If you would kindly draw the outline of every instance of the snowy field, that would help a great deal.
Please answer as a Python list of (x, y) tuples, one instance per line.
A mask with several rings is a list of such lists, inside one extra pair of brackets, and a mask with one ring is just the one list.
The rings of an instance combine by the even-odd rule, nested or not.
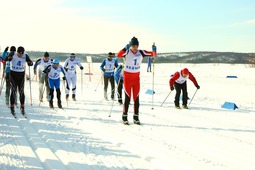
[[(123, 169), (152, 170), (157, 169), (190, 170), (188, 169), (201, 170), (255, 170), (255, 162), (255, 69), (245, 65), (211, 64), (155, 64), (155, 93), (153, 103), (151, 95), (145, 94), (147, 89), (152, 89), (152, 73), (146, 73), (147, 65), (143, 63), (141, 74), (140, 111), (141, 126), (132, 124), (133, 104), (129, 110), (130, 127), (121, 123), (122, 108), (116, 101), (103, 101), (103, 86), (100, 80), (99, 62), (90, 66), (93, 73), (90, 82), (88, 74), (83, 77), (83, 86), (81, 86), (81, 73), (78, 68), (77, 102), (70, 101), (67, 106), (65, 95), (62, 85), (61, 86), (63, 105), (64, 109), (50, 109), (46, 100), (39, 106), (38, 84), (33, 77), (32, 86), (32, 106), (30, 106), (29, 81), (25, 84), (26, 100), (26, 111), (28, 119), (24, 118), (16, 107), (18, 118), (14, 119), (5, 103), (4, 95), (5, 87), (0, 98), (0, 170), (32, 169), (61, 170), (69, 169), (76, 170), (93, 169), (98, 170), (109, 169), (116, 170)], [(161, 108), (160, 106), (169, 93), (169, 81), (170, 75), (184, 67), (188, 68), (196, 78), (201, 88), (196, 94), (188, 110), (178, 110), (174, 108), (174, 101), (175, 90), (171, 93)], [(225, 101), (236, 103), (239, 108), (235, 110), (221, 108)], [(192, 82), (188, 80), (188, 89), (189, 99), (195, 94), (196, 89)], [(82, 64), (86, 67), (83, 73), (88, 73), (88, 64)], [(225, 78), (229, 75), (233, 75), (239, 78)], [(55, 97), (54, 104), (57, 105)], [(107, 116), (111, 113), (111, 117)]]

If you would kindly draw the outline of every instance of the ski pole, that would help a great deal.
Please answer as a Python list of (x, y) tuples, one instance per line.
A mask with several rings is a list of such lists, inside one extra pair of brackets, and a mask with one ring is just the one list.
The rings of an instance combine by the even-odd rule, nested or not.
[(32, 93), (31, 84), (31, 80), (30, 67), (32, 66), (29, 66), (29, 77), (30, 91), (30, 104), (32, 107)]
[(83, 70), (81, 70), (81, 90), (83, 96)]
[[(108, 117), (111, 117), (111, 115), (114, 103), (114, 100), (113, 100), (111, 108), (110, 113)], [(120, 76), (117, 84), (117, 87), (115, 89), (116, 92), (117, 90), (121, 79)], [(113, 91), (113, 90), (112, 89), (112, 91)], [(117, 91), (117, 93), (118, 93), (118, 92)]]
[(191, 103), (194, 97), (197, 92), (198, 89), (197, 88), (191, 100), (188, 105), (188, 107)]
[[(153, 76), (152, 81), (152, 88), (153, 92), (152, 97), (152, 108), (151, 108), (153, 111), (154, 107), (153, 109), (154, 99), (154, 58), (152, 58), (152, 63), (153, 71), (152, 69), (153, 73), (153, 74), (152, 78)], [(154, 42), (152, 46), (153, 55), (156, 50), (156, 47)], [(153, 57), (155, 57), (154, 55)]]
[(165, 102), (171, 93), (173, 91), (170, 91), (165, 99), (160, 106), (161, 107)]
[(101, 78), (100, 78), (95, 90), (96, 92), (97, 90), (97, 89), (103, 77), (103, 74), (101, 74)]
[(0, 97), (2, 92), (5, 82), (5, 78), (4, 77), (6, 76), (3, 76), (1, 83), (0, 92)]

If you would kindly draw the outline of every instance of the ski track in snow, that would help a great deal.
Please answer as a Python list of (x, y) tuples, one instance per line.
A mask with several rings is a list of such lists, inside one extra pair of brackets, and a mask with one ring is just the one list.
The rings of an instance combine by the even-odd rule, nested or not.
[[(154, 65), (159, 70), (155, 70), (155, 91), (154, 102), (152, 106), (151, 96), (144, 94), (146, 90), (151, 88), (151, 73), (141, 73), (140, 112), (141, 126), (132, 123), (133, 105), (129, 107), (129, 117), (130, 125), (121, 124), (122, 107), (115, 101), (112, 108), (113, 101), (103, 101), (103, 87), (100, 82), (99, 88), (95, 88), (100, 80), (100, 74), (97, 70), (92, 78), (92, 82), (84, 81), (83, 88), (84, 93), (81, 93), (79, 79), (77, 84), (77, 102), (69, 100), (68, 105), (64, 99), (65, 93), (61, 86), (63, 109), (50, 109), (47, 102), (43, 102), (39, 107), (38, 94), (38, 82), (32, 81), (33, 95), (33, 106), (30, 106), (29, 89), (29, 83), (26, 81), (26, 109), (27, 119), (21, 115), (19, 109), (16, 108), (18, 118), (14, 119), (5, 103), (4, 94), (0, 98), (0, 170), (21, 169), (44, 169), (48, 170), (57, 169), (71, 169), (75, 170), (84, 169), (173, 169), (248, 169), (255, 169), (255, 123), (254, 103), (251, 96), (249, 88), (254, 86), (254, 78), (246, 77), (247, 68), (237, 65), (198, 65), (172, 64), (169, 71), (168, 64)], [(169, 91), (168, 83), (170, 72), (174, 72), (184, 66), (189, 68), (196, 77), (201, 88), (192, 102), (189, 110), (177, 110), (173, 107), (174, 91), (161, 108), (160, 106)], [(239, 104), (239, 109), (233, 111), (220, 108), (222, 103), (228, 95)], [(225, 80), (222, 71), (235, 73), (241, 78), (237, 80)], [(195, 92), (192, 82), (188, 82), (189, 98)], [(213, 71), (207, 74), (201, 71), (209, 66)], [(242, 89), (242, 91), (233, 95), (230, 90)], [(111, 118), (108, 116), (112, 106)], [(76, 79), (80, 78), (80, 70)], [(142, 68), (146, 70), (146, 64)]]

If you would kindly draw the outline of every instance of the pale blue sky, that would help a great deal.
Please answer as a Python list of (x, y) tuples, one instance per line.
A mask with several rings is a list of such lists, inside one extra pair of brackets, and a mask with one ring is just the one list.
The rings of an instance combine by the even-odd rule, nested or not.
[[(124, 46), (134, 35), (140, 40), (140, 48), (150, 50), (152, 43), (155, 42), (159, 52), (202, 51), (224, 51), (247, 52), (254, 52), (255, 36), (255, 1), (251, 0), (188, 0), (184, 1), (170, 0), (131, 0), (127, 1), (111, 0), (106, 1), (100, 0), (46, 0), (42, 1), (36, 0), (11, 0), (2, 2), (1, 5), (12, 7), (13, 8), (5, 8), (0, 11), (1, 21), (7, 25), (11, 24), (10, 20), (15, 20), (14, 27), (1, 27), (0, 38), (0, 44), (2, 48), (7, 45), (23, 45), (28, 50), (75, 52), (81, 52), (102, 53), (111, 51), (116, 52)], [(19, 32), (23, 35), (21, 40)], [(9, 9), (13, 9), (10, 15)]]

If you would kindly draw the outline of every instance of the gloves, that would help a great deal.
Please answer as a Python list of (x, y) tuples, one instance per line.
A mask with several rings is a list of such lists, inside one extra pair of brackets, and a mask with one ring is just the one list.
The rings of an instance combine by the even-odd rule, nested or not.
[(119, 68), (122, 69), (123, 66), (121, 64)]
[(105, 69), (103, 67), (102, 71), (105, 72)]
[(31, 61), (29, 61), (27, 62), (28, 66), (33, 66), (33, 62)]
[(200, 90), (200, 86), (199, 85), (196, 86), (198, 90), (199, 88)]
[(84, 69), (82, 65), (80, 68), (82, 71)]
[(174, 89), (174, 87), (170, 87), (170, 90), (173, 91)]
[(34, 69), (34, 75), (38, 74), (37, 73), (36, 69), (35, 71)]
[(128, 43), (124, 48), (126, 51), (129, 50), (130, 46)]
[(11, 61), (13, 57), (13, 56), (12, 55), (8, 56), (8, 59), (6, 60)]
[(7, 46), (4, 51), (5, 52), (7, 52), (9, 48), (8, 46)]
[(63, 80), (67, 80), (66, 79), (65, 75), (64, 77), (62, 77)]

